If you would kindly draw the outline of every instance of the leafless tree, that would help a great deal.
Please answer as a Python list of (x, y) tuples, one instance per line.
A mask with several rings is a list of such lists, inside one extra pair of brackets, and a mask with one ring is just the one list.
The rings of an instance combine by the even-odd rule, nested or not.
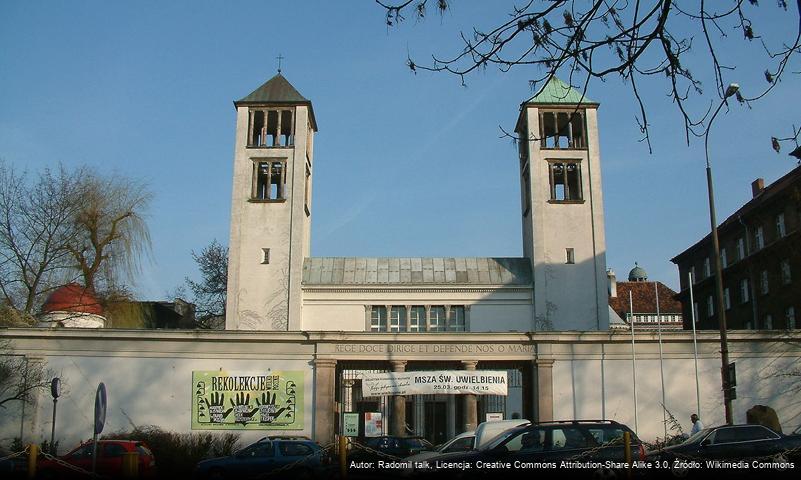
[(117, 275), (123, 274), (133, 281), (133, 275), (137, 272), (141, 256), (149, 252), (150, 244), (149, 232), (144, 217), (148, 209), (152, 195), (144, 183), (137, 180), (116, 175), (103, 176), (94, 172), (86, 172), (81, 180), (77, 199), (79, 209), (75, 217), (77, 235), (69, 250), (87, 288), (95, 290), (113, 290), (118, 283)]
[(116, 175), (106, 176), (85, 167), (69, 170), (62, 166), (55, 170), (46, 169), (34, 176), (18, 172), (8, 164), (0, 161), (0, 293), (5, 306), (27, 315), (35, 313), (46, 295), (55, 288), (82, 277), (86, 289), (103, 291), (124, 290), (115, 278), (120, 274), (134, 274), (141, 254), (149, 250), (149, 234), (144, 218), (151, 196), (144, 183)]
[(73, 271), (69, 248), (77, 237), (74, 220), (80, 207), (73, 201), (80, 186), (77, 180), (82, 171), (68, 172), (61, 166), (56, 170), (45, 170), (32, 182), (25, 173), (20, 174), (4, 162), (0, 162), (0, 290), (5, 304), (26, 314), (31, 314), (48, 291), (67, 281)]
[(47, 388), (51, 383), (52, 373), (47, 371), (44, 362), (31, 362), (22, 355), (15, 355), (11, 353), (11, 349), (8, 341), (4, 340), (0, 342), (0, 380), (0, 409), (4, 409), (13, 402), (29, 402), (35, 397), (37, 392)]
[(200, 282), (196, 282), (187, 277), (185, 281), (192, 294), (192, 300), (196, 307), (195, 314), (197, 328), (212, 328), (215, 324), (224, 323), (227, 294), (228, 248), (222, 245), (215, 239), (199, 253), (192, 252), (192, 256), (198, 266), (201, 276)]
[[(464, 83), (466, 74), (494, 65), (503, 71), (522, 66), (537, 67), (532, 86), (535, 90), (557, 73), (584, 93), (592, 81), (619, 77), (628, 85), (640, 112), (637, 120), (645, 141), (651, 150), (647, 100), (642, 94), (641, 84), (647, 82), (662, 86), (673, 100), (683, 120), (688, 144), (692, 135), (702, 136), (707, 128), (711, 107), (722, 99), (737, 66), (742, 60), (741, 51), (732, 47), (734, 41), (754, 42), (758, 56), (749, 51), (749, 58), (759, 56), (764, 64), (765, 87), (751, 96), (738, 95), (738, 100), (745, 103), (757, 100), (769, 93), (788, 71), (789, 62), (799, 51), (801, 37), (801, 0), (796, 0), (797, 13), (790, 13), (786, 0), (770, 0), (794, 22), (794, 38), (780, 39), (770, 46), (766, 38), (775, 25), (754, 25), (758, 0), (699, 0), (678, 2), (674, 0), (530, 0), (509, 7), (509, 18), (500, 24), (475, 26), (472, 33), (460, 33), (463, 48), (449, 56), (434, 55), (431, 64), (421, 65), (409, 58), (407, 62), (412, 71), (424, 70), (456, 74)], [(440, 14), (444, 14), (456, 0), (375, 0), (386, 12), (387, 26), (394, 27), (410, 15), (420, 20), (426, 16), (428, 6), (434, 3)], [(706, 91), (688, 65), (707, 65), (714, 80), (715, 99)], [(704, 108), (692, 108), (691, 100)]]

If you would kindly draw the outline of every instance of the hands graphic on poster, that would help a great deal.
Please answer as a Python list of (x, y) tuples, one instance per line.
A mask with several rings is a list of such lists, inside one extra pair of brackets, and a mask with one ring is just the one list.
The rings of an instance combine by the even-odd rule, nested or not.
[(302, 412), (303, 377), (301, 372), (269, 372), (265, 375), (234, 375), (220, 371), (193, 372), (193, 429), (285, 429), (297, 425)]
[(212, 392), (210, 396), (204, 399), (208, 408), (210, 420), (211, 423), (223, 423), (225, 418), (230, 414), (233, 409), (224, 410), (224, 404), (225, 394), (217, 392)]
[(260, 423), (273, 423), (277, 417), (287, 409), (287, 406), (277, 409), (275, 404), (276, 400), (276, 394), (267, 392), (268, 393), (262, 393), (261, 398), (262, 399), (256, 398), (256, 403), (258, 407), (258, 411), (260, 412)]

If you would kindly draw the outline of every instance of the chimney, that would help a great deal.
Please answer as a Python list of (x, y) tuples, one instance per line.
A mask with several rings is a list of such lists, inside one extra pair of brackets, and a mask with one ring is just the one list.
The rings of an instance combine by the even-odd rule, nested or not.
[(761, 194), (764, 189), (764, 179), (762, 178), (758, 178), (751, 184), (752, 188), (752, 194), (754, 198)]
[(616, 276), (614, 271), (611, 268), (607, 270), (608, 284), (608, 291), (610, 298), (617, 298), (617, 293)]

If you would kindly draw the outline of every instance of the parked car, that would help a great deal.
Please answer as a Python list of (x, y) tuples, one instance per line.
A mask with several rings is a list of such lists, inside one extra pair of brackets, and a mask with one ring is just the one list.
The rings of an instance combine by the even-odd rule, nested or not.
[(475, 448), (482, 448), (499, 435), (518, 426), (527, 425), (531, 423), (528, 419), (510, 419), (508, 420), (500, 420), (488, 421), (480, 423), (476, 430), (476, 435)]
[[(630, 428), (615, 421), (603, 420), (564, 421), (542, 422), (519, 426), (503, 432), (484, 446), (468, 452), (442, 454), (429, 459), (430, 472), (434, 472), (438, 476), (464, 476), (463, 470), (490, 472), (484, 467), (488, 465), (510, 465), (510, 468), (503, 467), (498, 473), (509, 474), (530, 475), (537, 470), (542, 471), (543, 464), (553, 464), (553, 468), (571, 468), (570, 462), (596, 462), (601, 463), (609, 461), (622, 465), (626, 459), (624, 437), (625, 431), (631, 435), (630, 455), (633, 460), (641, 460), (645, 458), (645, 451), (640, 441)], [(443, 465), (458, 465), (458, 470), (442, 469)], [(529, 468), (525, 464), (538, 464), (537, 469)], [(601, 474), (614, 473), (612, 469)], [(569, 463), (562, 467), (562, 461)]]
[[(801, 455), (798, 450), (801, 446), (801, 435), (797, 434), (785, 435), (778, 433), (763, 425), (746, 424), (748, 425), (727, 425), (704, 429), (691, 436), (683, 443), (647, 453), (648, 461), (660, 461), (678, 477), (685, 476), (688, 472), (688, 463), (694, 461), (699, 462), (701, 467), (705, 467), (707, 461), (726, 460), (749, 460), (762, 458), (768, 463), (801, 462)], [(781, 466), (777, 465), (773, 468), (781, 470)]]
[(9, 458), (12, 454), (0, 448), (0, 459), (0, 478), (9, 479), (19, 478), (20, 479), (26, 478), (27, 474), (27, 454), (25, 455), (17, 456)]
[(403, 459), (409, 466), (404, 468), (404, 474), (412, 474), (415, 470), (415, 466), (429, 459), (444, 453), (463, 452), (469, 451), (474, 449), (476, 436), (474, 430), (470, 430), (462, 433), (447, 441), (439, 445), (434, 446), (432, 449), (423, 451)]
[(465, 452), (478, 448), (485, 445), (502, 433), (518, 426), (530, 424), (530, 420), (520, 419), (514, 419), (512, 420), (499, 420), (484, 422), (480, 423), (477, 429), (461, 433), (450, 440), (434, 447), (406, 458), (405, 461), (411, 461), (413, 465), (444, 453)]
[[(122, 478), (124, 473), (123, 468), (123, 458), (126, 453), (138, 453), (138, 472), (140, 478), (152, 478), (157, 476), (156, 460), (152, 452), (144, 442), (132, 440), (114, 440), (99, 440), (97, 446), (98, 454), (96, 464), (96, 473), (101, 476), (105, 476), (113, 478)], [(38, 474), (39, 478), (47, 479), (64, 478), (87, 478), (80, 470), (92, 472), (93, 441), (79, 446), (65, 455), (57, 458), (62, 461), (78, 468), (75, 469), (70, 468), (59, 462), (49, 459), (40, 460), (37, 465)]]
[(310, 440), (288, 437), (265, 437), (229, 456), (215, 458), (201, 461), (197, 465), (194, 472), (195, 478), (210, 479), (220, 479), (233, 478), (238, 480), (242, 479), (262, 477), (269, 473), (269, 478), (282, 478), (303, 479), (322, 478), (326, 475), (327, 463), (323, 449), (316, 443)]
[(419, 436), (405, 437), (383, 435), (383, 436), (365, 438), (355, 442), (368, 448), (354, 447), (349, 455), (349, 460), (358, 461), (372, 461), (379, 460), (391, 461), (394, 459), (402, 459), (426, 450), (432, 450), (433, 446), (430, 442)]

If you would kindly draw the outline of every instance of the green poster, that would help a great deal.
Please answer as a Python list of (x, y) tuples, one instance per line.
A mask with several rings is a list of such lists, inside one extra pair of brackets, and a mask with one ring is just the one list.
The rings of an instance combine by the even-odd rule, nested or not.
[(229, 373), (225, 371), (217, 371), (193, 371), (192, 378), (193, 397), (191, 429), (196, 430), (255, 430), (266, 429), (299, 430), (304, 429), (303, 414), (303, 397), (304, 371), (268, 371), (264, 373), (250, 374)]

